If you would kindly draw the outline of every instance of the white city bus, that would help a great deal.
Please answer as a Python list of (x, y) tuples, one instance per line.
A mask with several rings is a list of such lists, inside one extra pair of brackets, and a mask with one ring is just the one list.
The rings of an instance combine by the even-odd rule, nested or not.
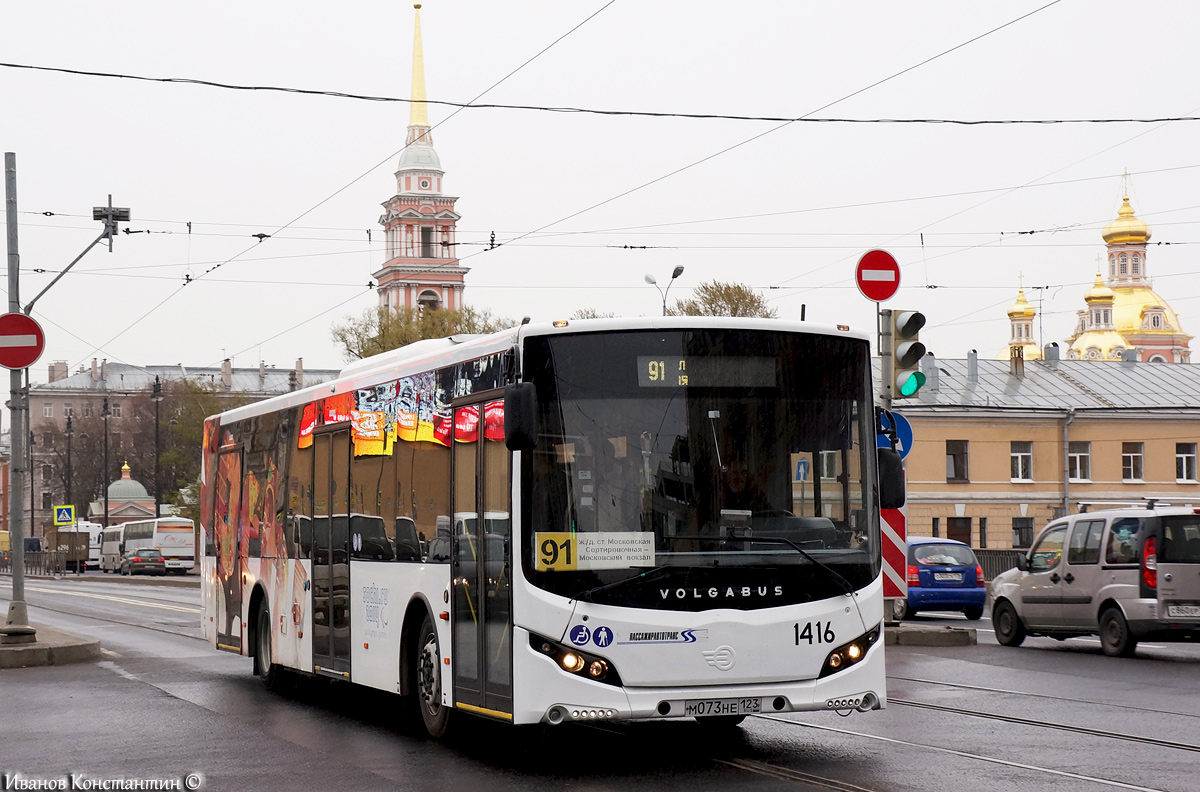
[(88, 560), (85, 564), (85, 569), (101, 569), (102, 535), (103, 528), (102, 524), (86, 521), (78, 521), (75, 525), (77, 531), (86, 531), (89, 536), (89, 551)]
[(165, 559), (167, 571), (177, 574), (185, 574), (195, 567), (195, 528), (192, 520), (183, 518), (168, 517), (127, 522), (123, 524), (123, 551), (151, 548), (159, 550)]
[[(207, 639), (220, 649), (255, 657), (255, 671), (270, 687), (283, 667), (406, 695), (428, 733), (439, 737), (462, 712), (517, 724), (695, 718), (709, 725), (734, 725), (750, 714), (819, 710), (868, 711), (886, 706), (879, 509), (902, 505), (903, 486), (896, 452), (878, 451), (868, 338), (847, 328), (767, 320), (688, 317), (528, 324), (496, 334), (426, 341), (354, 363), (335, 380), (211, 417), (205, 424), (202, 501), (202, 626)], [(821, 469), (834, 475), (807, 477), (798, 471)]]
[(121, 557), (124, 551), (123, 536), (123, 524), (102, 529), (101, 536), (101, 546), (100, 569), (104, 572), (119, 572)]

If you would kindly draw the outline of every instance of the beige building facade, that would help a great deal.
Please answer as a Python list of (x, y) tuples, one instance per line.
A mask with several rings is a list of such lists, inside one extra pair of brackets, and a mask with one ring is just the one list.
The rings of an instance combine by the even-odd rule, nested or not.
[(1200, 371), (1191, 365), (1165, 366), (1150, 363), (1055, 360), (1057, 349), (1048, 349), (1047, 360), (1029, 361), (1020, 366), (998, 360), (926, 360), (930, 382), (917, 399), (895, 402), (894, 410), (910, 420), (915, 438), (906, 462), (908, 488), (907, 525), (909, 534), (955, 538), (980, 548), (1026, 547), (1050, 519), (1091, 502), (1142, 502), (1146, 498), (1182, 499), (1200, 506), (1200, 479), (1197, 474), (1197, 450), (1200, 443)]

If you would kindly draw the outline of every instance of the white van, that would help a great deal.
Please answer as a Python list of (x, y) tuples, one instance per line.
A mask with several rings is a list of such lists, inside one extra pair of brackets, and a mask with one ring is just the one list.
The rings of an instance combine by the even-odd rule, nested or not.
[(1126, 508), (1076, 514), (1051, 522), (1039, 535), (1026, 555), (1018, 559), (1018, 567), (1000, 574), (992, 581), (993, 625), (999, 643), (1017, 647), (1029, 633), (1061, 639), (1075, 635), (1098, 634), (1104, 652), (1111, 656), (1132, 656), (1139, 640), (1200, 642), (1200, 509), (1173, 507), (1155, 508), (1152, 500), (1149, 508)]

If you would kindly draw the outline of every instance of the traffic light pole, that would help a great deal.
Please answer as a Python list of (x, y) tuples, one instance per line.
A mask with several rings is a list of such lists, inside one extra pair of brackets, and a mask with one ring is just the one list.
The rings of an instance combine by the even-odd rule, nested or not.
[(892, 408), (892, 392), (894, 373), (892, 346), (893, 342), (892, 327), (892, 310), (879, 308), (877, 315), (879, 346), (879, 352), (881, 364), (881, 376), (880, 403), (884, 410), (890, 412)]

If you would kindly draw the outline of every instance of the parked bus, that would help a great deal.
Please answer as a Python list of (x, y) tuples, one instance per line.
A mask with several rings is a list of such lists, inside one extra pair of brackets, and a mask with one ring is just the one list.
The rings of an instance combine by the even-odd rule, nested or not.
[(151, 548), (159, 550), (166, 562), (167, 571), (177, 574), (185, 574), (195, 567), (195, 527), (193, 521), (185, 518), (170, 517), (126, 522), (123, 526), (123, 551)]
[(125, 549), (123, 537), (124, 529), (123, 524), (105, 528), (101, 532), (101, 552), (100, 569), (104, 572), (119, 572), (121, 559)]
[[(868, 336), (846, 328), (767, 320), (686, 317), (528, 324), (496, 334), (425, 341), (352, 364), (336, 380), (210, 417), (204, 429), (201, 510), (203, 632), (217, 648), (253, 657), (255, 673), (273, 687), (283, 668), (403, 694), (429, 735), (440, 736), (464, 713), (519, 724), (694, 718), (707, 725), (733, 726), (750, 714), (829, 710), (845, 714), (885, 707), (880, 509), (903, 505), (899, 454), (875, 448), (880, 425), (873, 399)], [(391, 552), (413, 529), (428, 540), (428, 554)], [(803, 482), (798, 470), (832, 470), (837, 474)]]

